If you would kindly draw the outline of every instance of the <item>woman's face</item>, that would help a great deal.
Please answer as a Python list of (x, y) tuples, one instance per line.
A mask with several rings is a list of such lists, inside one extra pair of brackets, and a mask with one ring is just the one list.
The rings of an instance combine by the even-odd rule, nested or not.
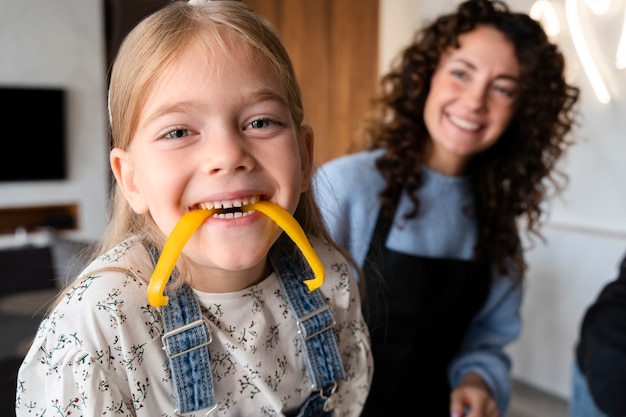
[(442, 57), (432, 79), (430, 91), (425, 104), (424, 115), (425, 124), (432, 139), (428, 151), (426, 165), (433, 169), (448, 175), (461, 175), (469, 161), (475, 155), (486, 150), (496, 142), (507, 127), (512, 117), (517, 95), (520, 70), (513, 45), (496, 29), (486, 26), (480, 26), (472, 31), (459, 36), (460, 48), (450, 48)]
[(302, 192), (308, 188), (311, 164), (312, 131), (306, 127), (294, 126), (284, 86), (258, 55), (235, 43), (228, 54), (222, 51), (208, 57), (206, 51), (196, 45), (184, 52), (170, 69), (155, 84), (142, 107), (135, 136), (128, 150), (114, 149), (111, 154), (111, 166), (132, 208), (139, 213), (149, 213), (163, 233), (168, 236), (185, 212), (198, 208), (229, 208), (228, 212), (207, 219), (192, 236), (184, 250), (189, 262), (196, 289), (215, 292), (234, 291), (249, 286), (263, 277), (267, 252), (282, 231), (271, 219), (258, 212), (243, 213), (237, 207), (255, 200), (268, 200), (294, 213)]

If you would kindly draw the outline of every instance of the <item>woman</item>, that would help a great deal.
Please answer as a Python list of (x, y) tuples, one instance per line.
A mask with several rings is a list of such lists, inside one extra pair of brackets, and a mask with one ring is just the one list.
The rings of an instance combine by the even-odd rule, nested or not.
[(508, 404), (510, 360), (504, 347), (520, 335), (519, 311), (525, 265), (518, 227), (521, 223), (530, 232), (538, 235), (549, 184), (561, 189), (554, 166), (569, 144), (566, 138), (574, 124), (574, 107), (580, 91), (566, 82), (564, 57), (538, 24), (527, 15), (513, 12), (501, 1), (470, 0), (460, 4), (454, 13), (443, 15), (417, 33), (391, 71), (382, 78), (378, 111), (366, 127), (372, 144), (368, 150), (339, 158), (322, 166), (316, 176), (316, 194), (334, 239), (346, 247), (366, 271), (364, 306), (371, 333), (375, 367), (373, 384), (363, 415), (445, 415), (480, 417), (504, 415)]

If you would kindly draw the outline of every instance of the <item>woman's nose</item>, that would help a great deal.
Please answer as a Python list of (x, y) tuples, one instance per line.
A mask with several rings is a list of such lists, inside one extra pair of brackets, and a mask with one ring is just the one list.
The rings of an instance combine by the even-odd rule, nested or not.
[(475, 112), (481, 112), (485, 110), (487, 105), (488, 90), (487, 86), (477, 84), (467, 88), (464, 95), (466, 106), (470, 109)]
[(225, 173), (244, 172), (252, 169), (255, 163), (253, 157), (249, 151), (245, 138), (238, 132), (234, 132), (234, 128), (218, 132), (214, 132), (210, 135), (209, 139), (205, 141), (205, 145), (202, 151), (204, 155), (202, 159), (202, 171), (208, 174), (213, 175)]

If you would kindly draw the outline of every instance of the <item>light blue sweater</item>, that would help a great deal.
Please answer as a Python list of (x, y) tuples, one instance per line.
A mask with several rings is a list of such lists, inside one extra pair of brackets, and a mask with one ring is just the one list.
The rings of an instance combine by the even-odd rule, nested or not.
[[(411, 207), (411, 202), (406, 195), (402, 196), (386, 244), (387, 248), (407, 254), (439, 258), (471, 259), (477, 235), (476, 223), (464, 214), (473, 206), (470, 183), (464, 178), (447, 176), (424, 168), (424, 183), (420, 191), (421, 210), (417, 218), (407, 221), (402, 217)], [(335, 241), (344, 246), (362, 267), (367, 253), (380, 208), (379, 195), (386, 183), (375, 167), (375, 159), (381, 155), (381, 150), (356, 153), (341, 157), (322, 165), (314, 177), (314, 191), (328, 227)], [(449, 366), (450, 385), (457, 386), (468, 372), (475, 372), (482, 376), (490, 387), (501, 414), (505, 416), (510, 394), (510, 359), (504, 348), (519, 336), (521, 325), (519, 313), (523, 289), (508, 277), (493, 279), (493, 284), (485, 304), (473, 320), (464, 339), (459, 353)]]

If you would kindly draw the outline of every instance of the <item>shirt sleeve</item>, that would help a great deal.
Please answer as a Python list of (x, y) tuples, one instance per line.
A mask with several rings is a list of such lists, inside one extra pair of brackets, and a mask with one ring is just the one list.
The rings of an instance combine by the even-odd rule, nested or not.
[(359, 265), (363, 266), (380, 207), (379, 190), (383, 189), (385, 184), (384, 180), (378, 173), (374, 164), (378, 153), (370, 152), (363, 152), (344, 156), (328, 162), (321, 166), (314, 176), (312, 188), (318, 205), (327, 227), (334, 241), (349, 251)]
[(501, 415), (505, 415), (510, 395), (510, 377), (511, 359), (505, 351), (505, 347), (519, 336), (521, 329), (520, 309), (523, 289), (523, 285), (508, 277), (500, 277), (493, 284), (488, 298), (483, 308), (471, 323), (458, 354), (452, 362), (449, 368), (449, 374), (452, 386), (455, 387), (460, 384), (466, 374), (474, 372), (480, 375), (490, 388)]
[[(108, 271), (84, 275), (65, 290), (63, 297), (40, 325), (38, 331), (19, 371), (16, 395), (16, 413), (18, 417), (40, 415), (88, 416), (99, 410), (100, 415), (131, 416), (145, 416), (157, 409), (174, 409), (170, 396), (161, 395), (161, 381), (166, 375), (159, 338), (161, 329), (153, 308), (147, 305), (144, 285), (132, 276), (122, 272)], [(155, 377), (150, 380), (148, 370)]]
[(115, 384), (106, 384), (110, 376), (105, 373), (92, 356), (76, 347), (69, 347), (73, 342), (60, 338), (55, 341), (56, 349), (48, 351), (42, 346), (27, 357), (19, 372), (18, 383), (16, 416), (22, 416), (41, 415), (51, 413), (58, 415), (90, 415), (97, 410), (106, 411), (117, 416), (135, 416), (134, 412), (128, 409), (125, 400)]

